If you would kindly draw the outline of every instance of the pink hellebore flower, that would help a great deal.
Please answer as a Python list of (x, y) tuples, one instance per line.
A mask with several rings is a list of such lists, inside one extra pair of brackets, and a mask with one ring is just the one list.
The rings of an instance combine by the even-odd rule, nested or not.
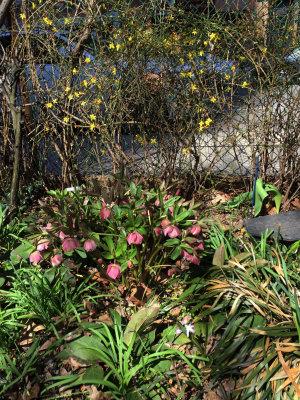
[(155, 227), (154, 230), (155, 234), (157, 237), (162, 234), (162, 229), (159, 227)]
[(130, 261), (126, 261), (128, 262), (126, 263), (128, 268), (132, 268), (133, 267), (133, 263), (132, 260), (128, 260)]
[(37, 251), (43, 251), (47, 249), (48, 249), (50, 243), (49, 240), (45, 239), (41, 239), (38, 243), (37, 247)]
[(50, 259), (52, 266), (55, 266), (53, 267), (60, 265), (63, 260), (63, 256), (61, 254), (57, 254), (52, 257)]
[(47, 230), (51, 230), (53, 227), (51, 222), (48, 222), (45, 229)]
[(186, 250), (183, 250), (183, 255), (187, 261), (189, 261), (196, 265), (200, 265), (200, 259), (196, 256), (187, 252)]
[(61, 231), (56, 233), (55, 232), (55, 236), (61, 238), (59, 239), (63, 240), (69, 236), (63, 233), (65, 232)]
[(109, 218), (110, 216), (111, 211), (110, 210), (108, 207), (106, 207), (105, 203), (102, 203), (102, 208), (100, 210), (100, 215), (101, 219), (105, 220)]
[(42, 259), (43, 261), (43, 257), (39, 251), (34, 251), (36, 252), (31, 253), (29, 257), (29, 261), (34, 264), (38, 264)]
[(117, 264), (109, 264), (107, 268), (107, 273), (110, 278), (115, 279), (120, 277), (120, 274), (121, 266)]
[(192, 235), (197, 236), (201, 231), (201, 227), (198, 225), (194, 225), (191, 230), (192, 231), (190, 231)]
[(163, 229), (170, 225), (172, 223), (167, 219), (163, 219), (161, 223), (161, 225)]
[(180, 232), (179, 228), (173, 225), (172, 225), (165, 227), (163, 230), (164, 235), (167, 236), (167, 235), (171, 238), (175, 238), (179, 236), (180, 236)]
[(130, 246), (133, 243), (137, 245), (142, 243), (143, 239), (143, 236), (138, 232), (135, 231), (130, 233), (127, 236), (127, 241)]
[(198, 246), (199, 251), (200, 250), (204, 250), (204, 245), (202, 241)]
[(97, 244), (94, 240), (90, 239), (89, 239), (85, 241), (83, 247), (84, 248), (86, 252), (93, 251), (97, 248)]
[(79, 243), (78, 239), (74, 238), (67, 238), (63, 240), (62, 247), (65, 252), (69, 252), (73, 251), (76, 247), (80, 247), (80, 243)]

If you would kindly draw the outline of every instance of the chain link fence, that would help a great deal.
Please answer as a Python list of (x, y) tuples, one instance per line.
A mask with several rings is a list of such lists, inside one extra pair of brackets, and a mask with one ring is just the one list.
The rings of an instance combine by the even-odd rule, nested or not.
[[(22, 114), (20, 125), (23, 136), (21, 169), (24, 177), (30, 180), (33, 175), (45, 180), (54, 175), (66, 186), (76, 183), (86, 176), (111, 173), (125, 167), (129, 173), (158, 174), (164, 177), (180, 177), (190, 174), (199, 182), (209, 175), (245, 177), (252, 183), (257, 155), (261, 155), (260, 173), (265, 179), (276, 181), (279, 187), (298, 185), (300, 176), (299, 109), (299, 1), (248, 1), (240, 0), (100, 2), (89, 0), (78, 3), (54, 2), (50, 9), (41, 4), (33, 15), (29, 11), (32, 5), (24, 1), (21, 6), (15, 5), (11, 17), (1, 35), (2, 53), (2, 86), (0, 154), (2, 184), (9, 181), (15, 156), (15, 128), (12, 115), (12, 107), (20, 107)], [(14, 78), (19, 80), (15, 104), (9, 104), (9, 92)], [(21, 73), (12, 78), (10, 70), (17, 57)]]

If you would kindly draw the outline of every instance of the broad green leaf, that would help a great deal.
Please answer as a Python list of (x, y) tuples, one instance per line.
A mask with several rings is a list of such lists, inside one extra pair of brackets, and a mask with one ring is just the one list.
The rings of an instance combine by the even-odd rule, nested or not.
[(213, 259), (212, 264), (220, 267), (224, 265), (225, 259), (225, 250), (224, 243), (222, 242), (218, 249), (215, 252)]
[(14, 254), (15, 254), (23, 258), (24, 259), (28, 259), (30, 254), (35, 250), (35, 245), (34, 247), (31, 243), (27, 242), (28, 243), (23, 243), (14, 250)]
[(238, 207), (240, 205), (247, 201), (249, 201), (252, 199), (253, 193), (254, 192), (245, 192), (247, 193), (242, 193), (242, 194), (237, 196), (232, 199), (231, 199), (225, 204), (228, 206), (232, 208)]
[(136, 194), (136, 190), (137, 192), (136, 186), (134, 182), (131, 182), (130, 187), (130, 191), (133, 196), (137, 195)]
[(191, 212), (191, 210), (186, 210), (188, 211), (184, 211), (177, 216), (175, 220), (177, 221), (175, 222), (179, 222), (181, 221), (187, 217), (190, 216)]
[(174, 260), (176, 260), (179, 256), (181, 251), (181, 247), (179, 244), (174, 250), (171, 255), (171, 259)]
[(167, 247), (172, 246), (180, 244), (180, 240), (178, 238), (172, 238), (174, 239), (169, 239), (164, 243), (164, 247), (165, 246)]
[(110, 236), (106, 236), (105, 239), (105, 240), (110, 251), (112, 254), (114, 251), (114, 247), (115, 249), (114, 244), (112, 238)]
[(155, 371), (158, 371), (163, 373), (169, 371), (172, 365), (172, 364), (171, 360), (164, 359), (166, 360), (162, 360), (152, 367)]
[(104, 376), (104, 372), (102, 367), (98, 366), (98, 367), (91, 366), (93, 367), (89, 367), (84, 374), (80, 377), (79, 381), (83, 383), (88, 384), (89, 382), (93, 383), (96, 382), (97, 379), (102, 380)]
[(168, 200), (164, 203), (164, 209), (168, 209), (169, 207), (173, 206), (176, 201), (181, 197), (177, 196), (175, 197), (174, 197)]
[(282, 195), (277, 188), (273, 185), (269, 184), (265, 184), (265, 190), (268, 192), (270, 192), (275, 202), (276, 208), (276, 212), (279, 213), (280, 207), (282, 200)]
[(76, 248), (74, 249), (77, 254), (82, 258), (84, 259), (88, 257), (87, 256), (86, 251), (82, 248)]
[(123, 342), (128, 346), (130, 343), (132, 339), (133, 335), (141, 329), (143, 329), (143, 330), (153, 322), (157, 318), (159, 311), (160, 307), (158, 303), (156, 304), (151, 305), (153, 306), (143, 308), (133, 315), (126, 328), (124, 333)]
[(66, 349), (62, 352), (58, 354), (57, 358), (68, 358), (69, 356), (73, 356), (81, 360), (88, 361), (98, 361), (102, 360), (101, 354), (97, 352), (97, 348), (102, 351), (103, 345), (99, 338), (87, 336), (83, 336), (68, 343)]
[(5, 278), (4, 277), (0, 277), (0, 287), (2, 287), (3, 286), (5, 282)]
[(260, 213), (265, 199), (268, 195), (264, 187), (262, 178), (260, 178), (256, 181), (255, 194), (255, 212), (254, 216), (256, 216)]
[(44, 275), (48, 280), (51, 284), (53, 282), (57, 269), (58, 268), (55, 267), (51, 268), (47, 270), (45, 270)]

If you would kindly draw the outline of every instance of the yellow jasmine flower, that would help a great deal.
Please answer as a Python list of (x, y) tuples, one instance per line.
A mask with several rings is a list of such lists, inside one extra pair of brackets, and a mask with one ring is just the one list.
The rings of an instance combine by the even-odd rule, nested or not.
[(228, 80), (230, 79), (230, 75), (229, 74), (225, 74), (225, 79)]
[(213, 104), (214, 103), (216, 102), (216, 98), (213, 96), (214, 97), (210, 98), (210, 100)]
[(185, 154), (190, 151), (190, 148), (183, 148), (183, 150), (182, 150), (184, 154)]
[(116, 67), (114, 67), (114, 69), (112, 71), (113, 75), (116, 75), (117, 71)]
[(240, 60), (244, 61), (243, 60), (246, 58), (244, 56), (240, 56)]
[(72, 74), (76, 74), (78, 71), (75, 67), (72, 72), (74, 73)]
[(66, 87), (65, 92), (68, 92), (72, 89), (70, 87)]
[(58, 100), (56, 99), (54, 99), (53, 102), (53, 104), (57, 104)]
[(199, 123), (199, 131), (205, 130), (204, 129), (204, 123), (205, 122), (201, 121)]
[(183, 78), (184, 76), (185, 78), (186, 74), (185, 72), (181, 72), (180, 74)]
[(96, 116), (94, 114), (90, 114), (89, 117), (91, 121), (95, 121), (96, 120)]
[(72, 100), (74, 96), (72, 94), (67, 97), (69, 98), (67, 99)]
[(86, 101), (82, 101), (81, 104), (81, 106), (85, 106), (87, 102)]
[(192, 56), (192, 53), (190, 52), (189, 51), (188, 56), (191, 60)]
[(88, 84), (89, 83), (85, 80), (83, 80), (83, 84), (86, 88)]
[(50, 129), (47, 125), (45, 128), (46, 131), (49, 131)]
[(156, 144), (156, 139), (151, 139), (151, 144)]
[(109, 49), (114, 49), (115, 48), (114, 43), (110, 43), (109, 45)]
[(216, 34), (215, 33), (211, 33), (209, 36), (210, 40), (214, 40), (212, 39), (216, 38)]
[(206, 126), (209, 126), (212, 121), (212, 119), (211, 118), (207, 118), (205, 122)]
[(86, 57), (85, 59), (85, 63), (87, 63), (87, 64), (91, 62), (89, 61), (91, 61), (89, 57)]
[(64, 24), (65, 23), (67, 25), (71, 23), (73, 21), (69, 18), (65, 18)]
[(36, 7), (36, 5), (33, 1), (32, 3), (32, 8), (35, 9)]
[(95, 127), (95, 124), (93, 123), (91, 124), (90, 125), (90, 130), (92, 130), (93, 131)]
[(229, 92), (231, 89), (229, 86), (224, 90), (227, 92)]
[(69, 122), (69, 117), (64, 117), (63, 121), (67, 123)]
[(96, 78), (94, 77), (93, 77), (90, 82), (93, 83), (97, 82), (96, 81)]
[(205, 73), (204, 72), (202, 69), (198, 72), (201, 74)]
[(48, 108), (52, 108), (53, 106), (53, 104), (49, 102), (49, 103), (46, 104), (47, 109)]
[(74, 95), (77, 99), (80, 95), (78, 92), (75, 92)]
[(103, 149), (101, 151), (102, 155), (108, 154), (107, 153), (107, 151)]
[(30, 28), (32, 26), (29, 24), (27, 24), (27, 28)]
[(180, 63), (184, 64), (184, 60), (185, 59), (181, 58), (179, 59)]
[(207, 46), (208, 42), (206, 41), (203, 42), (204, 46)]
[(196, 85), (192, 83), (190, 86), (190, 89), (193, 91), (197, 89)]
[(133, 39), (131, 35), (128, 39), (129, 41), (133, 41), (131, 40)]
[(187, 74), (188, 77), (192, 78), (192, 74), (193, 73), (189, 72)]
[(199, 50), (199, 56), (203, 56), (204, 53), (202, 49), (200, 52)]
[(26, 19), (26, 15), (23, 13), (21, 14), (20, 15), (20, 16), (22, 20), (25, 19)]
[(231, 68), (232, 71), (235, 71), (236, 67), (233, 65)]
[(46, 17), (44, 17), (43, 20), (47, 25), (52, 25), (53, 21), (51, 20)]
[(116, 45), (116, 49), (118, 52), (121, 47), (121, 45), (119, 44)]
[(195, 30), (193, 30), (192, 33), (193, 35), (197, 35), (195, 34), (199, 33)]
[(242, 85), (242, 88), (245, 88), (248, 84), (245, 80)]
[(103, 103), (102, 102), (102, 100), (100, 99), (96, 99), (96, 103), (99, 104)]

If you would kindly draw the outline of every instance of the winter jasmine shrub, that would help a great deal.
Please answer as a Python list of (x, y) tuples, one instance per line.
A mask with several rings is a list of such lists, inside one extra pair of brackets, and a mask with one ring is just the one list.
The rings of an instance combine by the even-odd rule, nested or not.
[(50, 205), (42, 204), (41, 220), (44, 224), (38, 228), (38, 232), (29, 238), (34, 247), (29, 255), (29, 261), (36, 265), (57, 267), (70, 264), (82, 269), (87, 267), (97, 269), (103, 277), (113, 282), (121, 280), (127, 286), (131, 280), (138, 282), (147, 282), (154, 279), (162, 272), (169, 277), (192, 264), (199, 266), (204, 247), (202, 232), (206, 225), (199, 217), (197, 213), (198, 206), (192, 201), (185, 201), (177, 191), (174, 196), (161, 186), (159, 190), (149, 189), (141, 185), (136, 186), (133, 182), (127, 186), (116, 180), (111, 182), (110, 188), (106, 192), (96, 187), (87, 188), (85, 192), (50, 191)]

